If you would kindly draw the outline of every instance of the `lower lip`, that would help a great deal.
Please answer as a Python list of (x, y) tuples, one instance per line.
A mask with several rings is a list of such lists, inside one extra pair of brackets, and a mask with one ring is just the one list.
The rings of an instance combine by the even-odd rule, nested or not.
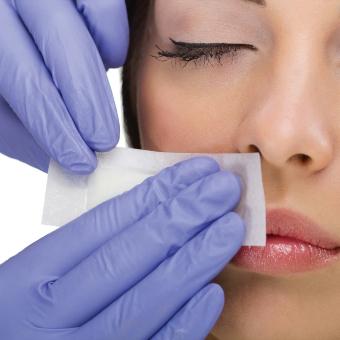
[(314, 270), (325, 266), (336, 261), (340, 258), (340, 249), (324, 249), (292, 238), (272, 235), (267, 235), (267, 242), (265, 247), (249, 247), (243, 246), (232, 260), (230, 264), (249, 270), (267, 274), (284, 275), (304, 272)]

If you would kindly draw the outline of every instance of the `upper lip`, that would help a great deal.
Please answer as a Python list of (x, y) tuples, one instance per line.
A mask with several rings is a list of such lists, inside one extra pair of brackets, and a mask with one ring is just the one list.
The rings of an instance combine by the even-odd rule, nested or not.
[(317, 224), (308, 218), (294, 211), (286, 209), (272, 209), (267, 211), (266, 221), (267, 235), (275, 235), (292, 238), (322, 248), (330, 250), (340, 247), (339, 245), (331, 235), (330, 235)]

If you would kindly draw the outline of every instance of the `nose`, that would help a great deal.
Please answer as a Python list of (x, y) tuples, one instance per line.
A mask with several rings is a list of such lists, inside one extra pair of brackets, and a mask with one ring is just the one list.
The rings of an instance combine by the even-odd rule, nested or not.
[(324, 75), (317, 71), (306, 61), (292, 67), (292, 64), (281, 65), (281, 69), (270, 70), (262, 83), (264, 85), (249, 109), (238, 129), (236, 137), (236, 146), (239, 152), (247, 153), (256, 151), (260, 153), (264, 161), (273, 167), (280, 169), (288, 167), (298, 169), (304, 168), (304, 174), (307, 168), (309, 172), (316, 172), (322, 170), (333, 160), (333, 148), (330, 119), (331, 113), (329, 93)]

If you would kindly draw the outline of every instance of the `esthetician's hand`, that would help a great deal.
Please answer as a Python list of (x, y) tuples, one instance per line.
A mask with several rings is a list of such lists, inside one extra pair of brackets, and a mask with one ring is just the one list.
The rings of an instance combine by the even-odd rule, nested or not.
[(216, 162), (209, 158), (201, 157), (189, 160), (164, 170), (156, 176), (148, 179), (130, 191), (104, 203), (33, 244), (0, 266), (0, 330), (2, 339), (39, 340), (85, 340), (152, 339), (156, 340), (204, 339), (213, 326), (223, 308), (224, 294), (218, 285), (209, 283), (227, 264), (240, 247), (244, 236), (244, 224), (240, 217), (232, 211), (241, 196), (241, 184), (237, 177), (230, 172), (220, 171)]
[(118, 67), (124, 63), (127, 53), (129, 32), (125, 0), (98, 0), (94, 1), (80, 0), (0, 0), (0, 152), (46, 171), (49, 157), (53, 158), (62, 166), (78, 174), (90, 173), (97, 167), (97, 160), (93, 151), (107, 151), (115, 147), (119, 139), (119, 124), (114, 101), (107, 77), (105, 68)]

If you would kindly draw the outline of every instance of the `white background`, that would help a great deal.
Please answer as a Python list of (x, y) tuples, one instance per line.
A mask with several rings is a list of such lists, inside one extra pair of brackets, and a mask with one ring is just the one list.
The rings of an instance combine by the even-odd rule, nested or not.
[[(52, 231), (56, 228), (41, 225), (41, 221), (47, 175), (18, 161), (11, 159), (0, 154), (0, 264), (19, 252), (30, 244)], [(121, 123), (122, 122), (122, 113), (121, 86), (119, 74), (119, 70), (109, 70), (108, 75), (109, 79), (114, 96)], [(121, 139), (118, 146), (126, 146), (126, 144), (121, 124)]]

